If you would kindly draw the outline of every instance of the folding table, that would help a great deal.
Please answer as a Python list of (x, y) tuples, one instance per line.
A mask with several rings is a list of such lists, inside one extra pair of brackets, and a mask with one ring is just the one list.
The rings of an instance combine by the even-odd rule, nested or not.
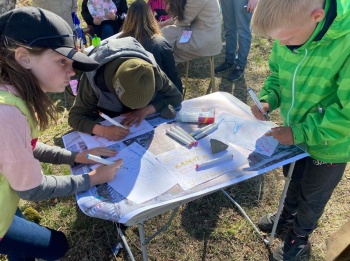
[[(138, 225), (143, 261), (148, 260), (146, 244), (158, 234), (165, 230), (174, 218), (179, 207), (189, 202), (221, 190), (224, 195), (228, 197), (231, 202), (235, 204), (242, 213), (254, 227), (255, 231), (259, 234), (266, 244), (271, 244), (275, 234), (277, 222), (275, 224), (269, 240), (262, 237), (260, 232), (244, 211), (239, 205), (224, 189), (238, 183), (263, 174), (269, 171), (280, 167), (286, 164), (291, 164), (289, 171), (280, 200), (277, 213), (277, 218), (282, 210), (284, 200), (295, 161), (310, 155), (297, 146), (288, 146), (278, 145), (270, 157), (233, 145), (238, 150), (247, 158), (247, 163), (235, 170), (203, 183), (188, 190), (183, 190), (179, 185), (173, 186), (170, 190), (155, 198), (141, 204), (136, 204), (121, 195), (112, 188), (106, 184), (94, 187), (87, 191), (76, 195), (78, 205), (83, 212), (89, 216), (112, 221), (125, 226)], [(206, 106), (215, 107), (215, 111), (217, 115), (223, 112), (232, 114), (248, 120), (256, 120), (252, 115), (248, 106), (230, 94), (225, 92), (216, 92), (211, 94), (196, 98), (184, 101), (182, 106)], [(145, 237), (144, 225), (146, 221), (163, 213), (170, 210), (174, 211), (173, 212), (167, 223), (155, 233), (147, 238)], [(161, 152), (157, 140), (157, 132), (163, 131), (167, 124), (162, 124), (154, 128), (155, 135), (148, 141), (147, 137), (139, 137), (127, 142), (137, 142), (156, 155)], [(72, 149), (72, 143), (81, 144), (78, 133), (74, 132), (70, 134), (69, 142), (66, 134), (63, 138), (66, 149)], [(129, 246), (121, 228), (117, 225), (118, 232), (131, 259), (135, 260)], [(89, 166), (81, 164), (71, 168), (72, 174), (77, 174), (89, 172)], [(189, 132), (199, 127), (195, 124), (183, 126)], [(151, 118), (147, 120), (153, 125), (157, 125), (159, 119), (155, 118)], [(276, 125), (270, 122), (263, 122), (272, 127)], [(177, 144), (173, 146), (182, 146), (175, 141), (171, 141)], [(252, 137), (253, 140), (259, 137)]]

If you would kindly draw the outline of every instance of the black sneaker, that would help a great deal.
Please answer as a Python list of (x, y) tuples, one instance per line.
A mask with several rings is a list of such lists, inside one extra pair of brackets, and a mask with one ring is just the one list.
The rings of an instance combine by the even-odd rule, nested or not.
[(215, 74), (216, 73), (219, 73), (227, 70), (235, 66), (235, 63), (231, 63), (225, 60), (225, 61), (214, 69)]
[[(259, 220), (258, 225), (258, 226), (262, 231), (267, 233), (271, 233), (276, 217), (276, 213), (272, 214), (268, 214), (264, 216)], [(287, 212), (284, 208), (280, 216), (276, 230), (277, 233), (279, 231), (283, 228), (287, 228), (293, 221), (297, 213), (293, 213)]]
[(234, 81), (240, 79), (244, 74), (244, 68), (237, 65), (235, 65), (234, 69), (232, 71), (227, 77), (228, 80)]
[(277, 261), (295, 261), (299, 259), (310, 247), (310, 243), (308, 241), (308, 236), (304, 236), (304, 237), (296, 235), (292, 229), (287, 234), (285, 242), (280, 244), (275, 250), (270, 260)]

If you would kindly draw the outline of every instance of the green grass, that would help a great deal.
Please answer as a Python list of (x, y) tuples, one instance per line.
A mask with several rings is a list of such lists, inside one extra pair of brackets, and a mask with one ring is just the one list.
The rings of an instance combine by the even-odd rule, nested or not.
[[(165, 261), (205, 261), (228, 260), (239, 261), (268, 260), (269, 249), (258, 237), (248, 222), (222, 193), (215, 193), (180, 207), (180, 210), (168, 229), (151, 241), (147, 247), (150, 260)], [(117, 231), (112, 222), (89, 217), (83, 214), (78, 208), (74, 196), (54, 199), (37, 203), (21, 201), (20, 206), (22, 210), (28, 207), (32, 207), (39, 212), (42, 217), (41, 224), (64, 232), (68, 237), (71, 248), (62, 261), (101, 260), (129, 260), (127, 256), (121, 255), (116, 258), (112, 255), (111, 247), (121, 240), (117, 237)], [(270, 172), (261, 177), (255, 178), (231, 187), (227, 190), (246, 211), (255, 224), (264, 213), (276, 211), (279, 197), (283, 187), (283, 181), (277, 180), (274, 174)], [(350, 171), (348, 167), (342, 180), (336, 189), (319, 222), (319, 226), (311, 236), (312, 249), (308, 259), (315, 261), (324, 260), (326, 245), (326, 241), (331, 234), (350, 218), (349, 210), (350, 192)], [(238, 81), (233, 83), (228, 81), (223, 77), (228, 73), (216, 76), (216, 88), (220, 91), (229, 92), (250, 105), (252, 101), (247, 98), (246, 87), (251, 87), (258, 93), (268, 73), (267, 61), (271, 46), (271, 41), (263, 39), (253, 39), (245, 76)], [(67, 94), (52, 94), (51, 97), (57, 104), (60, 114), (60, 119), (41, 135), (41, 142), (63, 146), (61, 136), (70, 131), (67, 121), (68, 111), (74, 99)], [(189, 85), (187, 92), (186, 99), (197, 97), (207, 93), (210, 79), (208, 59), (202, 58), (190, 62)], [(125, 231), (131, 248), (137, 260), (142, 260), (137, 226), (132, 226)], [(145, 229), (148, 236), (153, 233), (169, 219), (171, 213), (167, 212), (146, 222)], [(49, 164), (43, 164), (44, 173), (58, 175), (69, 175), (69, 169), (65, 166), (53, 166)], [(215, 65), (221, 63), (224, 59), (224, 48), (222, 53), (215, 57)], [(277, 112), (272, 112), (272, 120), (278, 124), (282, 122)], [(185, 65), (181, 64), (177, 68), (184, 81)], [(271, 246), (271, 250), (282, 240), (279, 235)], [(258, 198), (259, 185), (262, 180), (263, 184), (262, 196)], [(0, 256), (0, 261), (6, 259)]]

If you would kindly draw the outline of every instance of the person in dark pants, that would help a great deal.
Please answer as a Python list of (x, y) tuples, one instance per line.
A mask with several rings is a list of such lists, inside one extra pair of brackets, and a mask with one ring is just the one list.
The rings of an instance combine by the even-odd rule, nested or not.
[(120, 30), (122, 26), (125, 19), (128, 8), (126, 0), (113, 0), (113, 2), (116, 6), (117, 10), (115, 14), (115, 19), (102, 21), (100, 24), (94, 24), (94, 19), (90, 13), (89, 9), (88, 8), (88, 0), (83, 0), (82, 5), (82, 9), (81, 14), (84, 20), (88, 26), (93, 28), (93, 34), (95, 34), (102, 39), (109, 37), (107, 36), (102, 35), (102, 25), (107, 24), (105, 25), (110, 25), (113, 30), (113, 31), (112, 35), (118, 33)]
[[(260, 0), (252, 16), (252, 29), (255, 34), (275, 39), (269, 61), (270, 73), (260, 91), (260, 99), (263, 108), (262, 113), (256, 105), (251, 106), (252, 112), (257, 119), (265, 120), (263, 113), (274, 110), (279, 109), (283, 120), (283, 126), (273, 128), (264, 135), (273, 137), (283, 145), (299, 144), (305, 147), (310, 156), (296, 162), (284, 203), (284, 208), (278, 221), (277, 228), (291, 227), (283, 243), (274, 250), (272, 260), (282, 261), (291, 261), (296, 260), (312, 246), (308, 239), (311, 233), (317, 228), (318, 222), (334, 190), (342, 178), (347, 164), (350, 160), (350, 102), (350, 93), (349, 89), (350, 75), (350, 2), (346, 0), (314, 0), (310, 1), (298, 0), (289, 1), (271, 0)], [(265, 232), (271, 232), (276, 218), (276, 213), (263, 216), (258, 223), (259, 228)], [(290, 166), (286, 166), (283, 170), (286, 175)]]

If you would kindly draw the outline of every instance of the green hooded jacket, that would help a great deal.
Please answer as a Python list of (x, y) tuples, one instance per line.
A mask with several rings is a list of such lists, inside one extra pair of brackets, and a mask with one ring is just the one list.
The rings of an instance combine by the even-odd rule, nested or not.
[(336, 16), (330, 26), (326, 24), (325, 19), (319, 23), (307, 42), (297, 49), (292, 50), (286, 46), (281, 46), (278, 40), (274, 42), (269, 62), (271, 73), (267, 79), (260, 93), (260, 99), (269, 103), (271, 110), (279, 108), (281, 113), (284, 125), (292, 128), (294, 139), (294, 144), (305, 144), (308, 152), (312, 158), (329, 163), (341, 163), (350, 161), (350, 39), (350, 0), (326, 0), (325, 9), (326, 16), (330, 13), (331, 7)]

